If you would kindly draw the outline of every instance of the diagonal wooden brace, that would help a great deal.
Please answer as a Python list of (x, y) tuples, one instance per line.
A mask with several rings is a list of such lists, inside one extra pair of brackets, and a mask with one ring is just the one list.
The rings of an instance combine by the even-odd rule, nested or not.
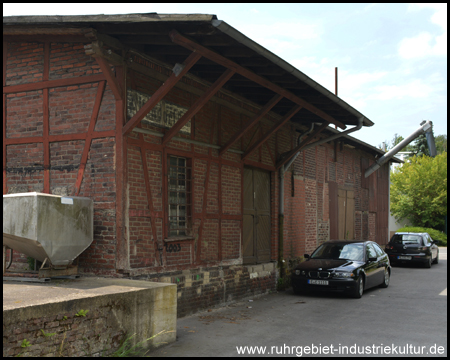
[(164, 145), (174, 137), (188, 121), (212, 98), (223, 86), (234, 74), (235, 72), (231, 70), (227, 69), (219, 78), (189, 109), (171, 128), (165, 135), (162, 141), (162, 145)]
[(264, 116), (284, 97), (282, 95), (276, 94), (258, 113), (257, 115), (250, 119), (246, 122), (241, 130), (233, 135), (229, 141), (220, 149), (219, 154), (220, 156), (231, 147), (233, 143), (234, 143), (239, 139)]
[(345, 130), (346, 126), (342, 123), (318, 108), (278, 85), (262, 77), (219, 54), (183, 36), (175, 30), (172, 30), (169, 34), (173, 42), (186, 48), (196, 52), (216, 63), (233, 70), (237, 73), (262, 86), (267, 88), (301, 106), (328, 122), (336, 125)]
[(178, 74), (172, 73), (170, 77), (166, 81), (137, 112), (123, 127), (122, 134), (125, 136), (130, 133), (133, 129), (159, 102), (176, 84), (190, 69), (201, 57), (201, 55), (193, 51), (189, 56), (184, 63), (184, 67)]
[(95, 58), (101, 69), (113, 93), (116, 100), (122, 100), (123, 95), (122, 92), (121, 88), (116, 78), (112, 72), (109, 63), (103, 57), (95, 56)]
[(270, 136), (280, 129), (284, 124), (292, 118), (302, 107), (298, 105), (293, 108), (277, 123), (265, 134), (263, 135), (261, 139), (260, 139), (247, 150), (245, 152), (242, 156), (243, 160), (249, 156), (253, 151), (257, 149), (270, 138)]
[(75, 186), (75, 196), (79, 196), (80, 191), (85, 169), (93, 135), (99, 112), (102, 98), (105, 87), (105, 81), (100, 81), (97, 91), (96, 98), (89, 125), (88, 132), (87, 132), (79, 169)]

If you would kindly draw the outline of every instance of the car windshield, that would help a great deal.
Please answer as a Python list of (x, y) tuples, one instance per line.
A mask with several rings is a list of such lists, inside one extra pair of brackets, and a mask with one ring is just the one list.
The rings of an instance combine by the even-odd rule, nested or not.
[(409, 245), (414, 244), (421, 245), (422, 239), (420, 235), (400, 234), (395, 234), (392, 239), (392, 243), (395, 244)]
[(311, 256), (312, 259), (332, 259), (337, 260), (342, 259), (356, 261), (363, 261), (364, 259), (363, 244), (356, 244), (334, 243), (329, 243), (327, 244), (322, 244)]

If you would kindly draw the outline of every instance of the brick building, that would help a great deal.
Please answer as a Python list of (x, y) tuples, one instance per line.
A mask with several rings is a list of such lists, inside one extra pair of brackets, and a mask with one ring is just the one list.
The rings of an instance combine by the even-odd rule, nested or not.
[[(274, 290), (284, 260), (297, 259), (331, 237), (370, 239), (382, 244), (388, 241), (388, 205), (389, 164), (366, 179), (363, 171), (383, 152), (335, 129), (347, 130), (374, 125), (366, 117), (299, 71), (214, 16), (208, 15), (167, 15), (153, 14), (79, 16), (37, 16), (7, 17), (3, 19), (3, 193), (37, 192), (93, 198), (94, 204), (94, 242), (79, 258), (80, 271), (88, 274), (178, 283), (178, 314), (182, 316), (202, 308), (242, 297)], [(24, 259), (23, 255), (15, 253), (16, 263)]]

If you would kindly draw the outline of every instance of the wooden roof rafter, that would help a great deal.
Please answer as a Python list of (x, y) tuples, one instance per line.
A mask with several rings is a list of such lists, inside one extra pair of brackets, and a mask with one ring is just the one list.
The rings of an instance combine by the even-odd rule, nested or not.
[(226, 151), (239, 139), (262, 118), (284, 97), (280, 94), (276, 94), (255, 116), (247, 121), (244, 125), (241, 130), (234, 134), (231, 138), (219, 151), (220, 156)]
[(177, 74), (173, 73), (167, 80), (150, 98), (136, 113), (128, 122), (124, 125), (122, 133), (124, 136), (130, 133), (133, 129), (159, 102), (175, 85), (189, 70), (201, 57), (201, 55), (193, 51), (184, 62), (184, 66), (182, 70)]
[(247, 158), (253, 151), (257, 149), (267, 141), (270, 137), (273, 134), (277, 131), (299, 111), (302, 107), (298, 105), (295, 105), (289, 112), (289, 113), (284, 116), (279, 122), (275, 123), (271, 129), (266, 133), (256, 142), (249, 148), (248, 148), (242, 156), (243, 160)]
[(211, 99), (234, 74), (234, 70), (227, 69), (211, 87), (199, 98), (179, 120), (174, 124), (164, 136), (162, 140), (162, 145), (167, 144), (190, 119)]
[(237, 73), (255, 82), (262, 86), (267, 88), (299, 105), (328, 122), (336, 125), (343, 129), (347, 128), (343, 123), (335, 119), (321, 110), (287, 90), (276, 84), (266, 79), (243, 67), (231, 60), (189, 39), (182, 35), (177, 30), (173, 30), (169, 33), (173, 42), (190, 50), (195, 51), (207, 58), (227, 68), (232, 69)]

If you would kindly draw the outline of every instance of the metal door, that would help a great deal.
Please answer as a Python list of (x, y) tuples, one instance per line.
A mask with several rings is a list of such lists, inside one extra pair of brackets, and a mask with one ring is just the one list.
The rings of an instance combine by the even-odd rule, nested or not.
[(244, 202), (243, 225), (243, 252), (244, 264), (266, 262), (270, 261), (270, 238), (271, 234), (270, 221), (270, 173), (258, 169), (244, 168)]

